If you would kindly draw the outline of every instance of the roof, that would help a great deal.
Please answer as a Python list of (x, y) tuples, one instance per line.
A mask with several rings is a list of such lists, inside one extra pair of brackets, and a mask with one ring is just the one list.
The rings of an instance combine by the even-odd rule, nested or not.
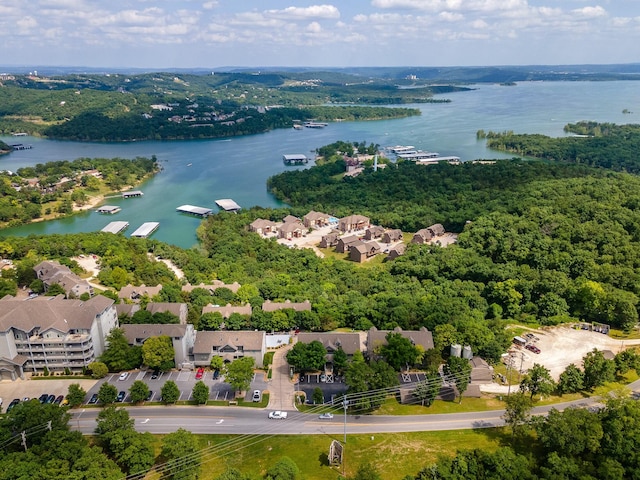
[(238, 293), (237, 292), (241, 286), (237, 281), (232, 284), (227, 284), (222, 281), (218, 280), (213, 280), (212, 284), (208, 284), (200, 283), (199, 285), (195, 285), (187, 284), (182, 286), (182, 291), (190, 292), (197, 288), (202, 289), (213, 291), (217, 290), (219, 288), (226, 288), (230, 290), (234, 293)]
[(152, 234), (159, 226), (159, 222), (145, 222), (137, 229), (131, 234), (131, 237), (140, 237), (145, 238)]
[(208, 354), (213, 352), (212, 347), (216, 347), (220, 348), (226, 345), (231, 345), (235, 348), (242, 346), (245, 351), (258, 351), (262, 350), (265, 340), (265, 331), (198, 331), (193, 349), (193, 354)]
[(252, 315), (252, 308), (250, 304), (239, 306), (232, 306), (231, 304), (227, 304), (223, 306), (209, 304), (202, 308), (202, 314), (206, 313), (210, 313), (219, 312), (223, 318), (227, 318), (233, 313), (238, 313), (244, 315)]
[(368, 332), (368, 349), (371, 353), (375, 347), (379, 345), (386, 345), (387, 343), (386, 337), (388, 333), (399, 333), (402, 337), (407, 338), (415, 345), (421, 345), (426, 350), (434, 348), (432, 333), (424, 327), (422, 327), (418, 330), (409, 330), (405, 331), (398, 327), (393, 330), (378, 330), (373, 326)]
[(287, 222), (283, 223), (282, 225), (279, 229), (280, 232), (294, 232), (298, 230), (303, 230), (306, 228), (303, 224), (296, 220), (297, 221)]
[(180, 317), (182, 312), (182, 308), (186, 308), (187, 303), (180, 303), (158, 302), (151, 302), (147, 304), (146, 310), (153, 314), (161, 312), (168, 312)]
[(259, 218), (250, 223), (250, 227), (254, 229), (261, 229), (267, 227), (273, 227), (277, 225), (276, 223), (270, 220)]
[(329, 215), (321, 212), (317, 212), (312, 210), (313, 211), (309, 211), (306, 215), (304, 215), (303, 219), (312, 221), (321, 220), (325, 220), (329, 218)]
[(300, 223), (302, 221), (297, 217), (292, 215), (288, 215), (283, 218), (283, 223), (289, 223), (296, 222)]
[(204, 207), (195, 206), (186, 204), (186, 205), (179, 206), (176, 210), (181, 212), (194, 214), (197, 215), (206, 216), (212, 213), (212, 209)]
[(356, 351), (360, 351), (360, 335), (357, 333), (336, 333), (330, 332), (306, 333), (298, 333), (298, 341), (307, 344), (313, 341), (320, 341), (327, 350), (329, 354), (341, 347), (344, 352), (349, 355), (353, 355)]
[(179, 338), (184, 337), (190, 325), (188, 324), (124, 324), (121, 327), (124, 332), (125, 336), (130, 344), (136, 343), (136, 339), (146, 339), (151, 337), (166, 336), (173, 338)]
[(239, 205), (234, 201), (231, 199), (219, 199), (215, 201), (215, 202), (218, 207), (226, 211), (236, 211), (241, 209), (240, 205)]
[(137, 298), (146, 295), (151, 298), (159, 293), (162, 289), (162, 285), (160, 284), (154, 287), (145, 285), (135, 286), (128, 284), (120, 290), (118, 294), (119, 298)]
[(306, 311), (311, 310), (311, 304), (309, 300), (299, 303), (294, 303), (289, 300), (281, 303), (277, 302), (271, 302), (269, 299), (262, 304), (262, 310), (270, 312), (283, 309), (293, 309), (296, 311)]
[(0, 300), (0, 331), (7, 331), (13, 327), (24, 332), (29, 332), (36, 328), (41, 332), (52, 329), (65, 333), (71, 330), (89, 330), (92, 326), (95, 318), (113, 305), (114, 301), (101, 295), (97, 295), (86, 301), (76, 300), (66, 300), (63, 296), (49, 297), (43, 296), (28, 300), (17, 299), (13, 297), (6, 296)]
[(125, 221), (113, 221), (115, 222), (111, 222), (102, 229), (101, 228), (101, 232), (110, 233), (116, 234), (119, 233), (125, 229), (129, 226), (129, 223)]

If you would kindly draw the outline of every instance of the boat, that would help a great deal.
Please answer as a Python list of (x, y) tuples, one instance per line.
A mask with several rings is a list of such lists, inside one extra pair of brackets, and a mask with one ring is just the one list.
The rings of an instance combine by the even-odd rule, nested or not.
[(309, 128), (323, 128), (327, 126), (328, 124), (329, 123), (317, 122), (308, 121), (303, 123), (304, 127)]
[(187, 166), (187, 167), (191, 167), (192, 165), (192, 163), (188, 163)]

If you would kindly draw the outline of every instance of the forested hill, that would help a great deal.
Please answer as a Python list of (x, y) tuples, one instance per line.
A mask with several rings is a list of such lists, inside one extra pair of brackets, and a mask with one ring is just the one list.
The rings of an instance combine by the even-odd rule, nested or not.
[(329, 212), (337, 216), (358, 213), (369, 216), (374, 223), (407, 231), (415, 231), (435, 223), (443, 223), (448, 230), (461, 231), (467, 221), (473, 220), (486, 213), (497, 211), (516, 211), (522, 207), (522, 201), (529, 196), (533, 183), (541, 183), (547, 180), (591, 177), (604, 175), (590, 168), (564, 164), (550, 165), (539, 162), (529, 162), (515, 159), (497, 161), (493, 164), (464, 163), (460, 165), (441, 164), (428, 166), (419, 165), (409, 162), (393, 164), (374, 173), (371, 168), (356, 177), (343, 177), (344, 164), (342, 160), (306, 170), (286, 172), (268, 179), (268, 187), (277, 197), (297, 207)]

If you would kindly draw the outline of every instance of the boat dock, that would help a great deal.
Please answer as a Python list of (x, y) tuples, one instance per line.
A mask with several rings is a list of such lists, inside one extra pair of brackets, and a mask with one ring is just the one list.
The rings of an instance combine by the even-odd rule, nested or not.
[(307, 128), (323, 128), (327, 126), (328, 124), (329, 123), (319, 122), (308, 121), (303, 123), (303, 126)]
[(145, 222), (137, 229), (131, 234), (131, 237), (146, 238), (148, 237), (157, 230), (159, 226), (159, 222)]
[(446, 162), (452, 165), (457, 165), (461, 163), (461, 159), (456, 156), (440, 156), (438, 157), (434, 157), (429, 159), (421, 160), (414, 162), (418, 165), (431, 165), (436, 164), (440, 162)]
[(15, 150), (26, 150), (34, 148), (30, 145), (18, 144), (11, 144), (13, 145), (9, 145)]
[(236, 212), (240, 210), (242, 208), (236, 202), (231, 199), (220, 199), (215, 201), (216, 205), (221, 209), (227, 211)]
[(120, 212), (122, 207), (110, 205), (105, 205), (101, 207), (99, 207), (96, 211), (97, 213), (104, 214), (114, 214)]
[(117, 234), (120, 233), (129, 227), (129, 223), (125, 221), (115, 221), (117, 222), (112, 222), (110, 223), (101, 230), (101, 232)]
[(212, 213), (212, 209), (190, 205), (183, 205), (176, 208), (177, 212), (186, 213), (202, 217), (207, 217)]
[(123, 192), (122, 195), (123, 198), (139, 197), (144, 195), (142, 191), (136, 190), (135, 191), (131, 191)]
[(397, 154), (397, 158), (399, 159), (411, 161), (418, 161), (431, 159), (440, 157), (440, 153), (435, 152), (415, 151), (410, 153), (403, 153)]
[(283, 156), (283, 160), (284, 164), (289, 165), (297, 165), (304, 164), (308, 163), (309, 159), (306, 155), (302, 154), (286, 154), (284, 155)]

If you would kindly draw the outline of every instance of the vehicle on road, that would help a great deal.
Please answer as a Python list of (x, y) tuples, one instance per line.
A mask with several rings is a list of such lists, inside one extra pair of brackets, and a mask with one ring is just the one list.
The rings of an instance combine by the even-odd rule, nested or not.
[(129, 372), (122, 372), (119, 377), (118, 379), (119, 381), (123, 381), (127, 379), (129, 375)]
[(204, 370), (203, 368), (199, 368), (196, 373), (195, 379), (198, 380), (202, 379), (204, 375)]
[(253, 402), (260, 402), (261, 398), (261, 394), (260, 390), (254, 390), (253, 395)]
[(320, 415), (319, 414), (319, 419), (333, 419), (333, 415), (334, 414), (326, 412), (328, 413), (324, 413)]
[(269, 413), (268, 418), (271, 419), (283, 420), (287, 418), (287, 412), (283, 411), (273, 411)]
[(116, 401), (119, 402), (123, 402), (126, 396), (126, 392), (124, 391), (120, 391), (117, 396)]
[(98, 394), (96, 393), (94, 393), (90, 398), (88, 402), (88, 404), (96, 404), (98, 400)]

